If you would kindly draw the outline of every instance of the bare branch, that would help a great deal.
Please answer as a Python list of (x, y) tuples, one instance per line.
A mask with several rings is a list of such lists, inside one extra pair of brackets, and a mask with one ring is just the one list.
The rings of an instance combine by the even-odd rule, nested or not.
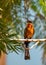
[[(41, 42), (46, 42), (46, 39), (8, 39), (11, 41), (17, 41), (24, 42), (25, 41), (36, 42), (40, 41)], [(1, 38), (0, 40), (1, 42)]]
[(9, 39), (11, 40), (23, 42), (26, 41), (35, 42), (39, 41), (42, 42), (46, 42), (46, 39)]

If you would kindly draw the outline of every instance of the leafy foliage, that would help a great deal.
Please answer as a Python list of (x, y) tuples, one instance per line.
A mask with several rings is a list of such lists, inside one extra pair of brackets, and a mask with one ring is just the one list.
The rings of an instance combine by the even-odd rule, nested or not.
[[(11, 40), (9, 39), (23, 38), (24, 30), (26, 23), (27, 19), (29, 19), (33, 22), (35, 29), (35, 33), (33, 38), (46, 38), (46, 1), (44, 0), (27, 0), (29, 1), (23, 0), (7, 0), (3, 1), (5, 0), (0, 0), (0, 53), (2, 51), (6, 53), (7, 53), (7, 51), (11, 52), (9, 51), (16, 51), (14, 52), (18, 53), (18, 51), (22, 50), (21, 44), (22, 44), (22, 42), (20, 43), (19, 41)], [(38, 46), (42, 44), (44, 42), (40, 43), (39, 44)], [(45, 51), (46, 51), (46, 49), (44, 49)], [(44, 46), (42, 47), (44, 48)]]

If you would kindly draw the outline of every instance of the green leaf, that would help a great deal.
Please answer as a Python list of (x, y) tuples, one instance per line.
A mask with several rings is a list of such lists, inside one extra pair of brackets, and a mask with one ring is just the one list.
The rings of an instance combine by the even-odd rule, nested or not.
[(31, 8), (35, 11), (37, 11), (37, 6), (32, 4)]
[(10, 44), (11, 49), (17, 53), (18, 55), (18, 53), (15, 48), (11, 45)]

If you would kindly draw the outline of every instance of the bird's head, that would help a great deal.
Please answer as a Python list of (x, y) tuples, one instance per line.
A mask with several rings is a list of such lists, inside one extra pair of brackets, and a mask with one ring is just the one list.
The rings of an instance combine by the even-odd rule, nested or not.
[(27, 19), (27, 23), (32, 23), (32, 21), (28, 20)]

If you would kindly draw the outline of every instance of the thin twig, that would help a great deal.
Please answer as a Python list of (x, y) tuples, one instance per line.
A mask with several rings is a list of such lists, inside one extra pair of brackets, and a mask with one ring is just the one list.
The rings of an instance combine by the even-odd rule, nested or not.
[(29, 50), (35, 47), (39, 42), (38, 40), (37, 42), (30, 47), (26, 48), (24, 44), (23, 43), (23, 48)]
[(39, 41), (37, 42), (28, 49), (30, 49), (34, 48), (37, 44), (38, 46)]

